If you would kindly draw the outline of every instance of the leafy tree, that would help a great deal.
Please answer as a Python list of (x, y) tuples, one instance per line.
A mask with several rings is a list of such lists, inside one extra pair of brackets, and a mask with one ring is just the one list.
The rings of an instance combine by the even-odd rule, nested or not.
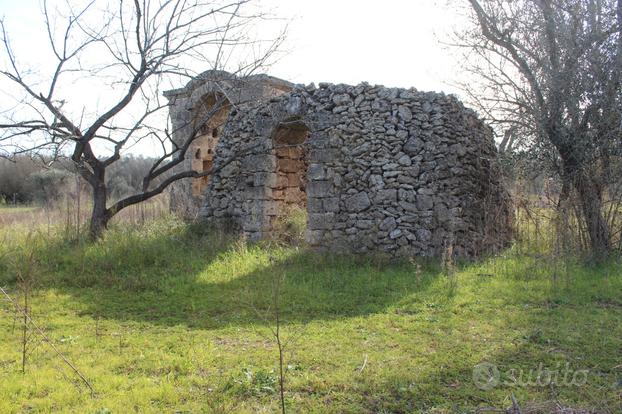
[(622, 109), (622, 0), (468, 0), (472, 26), (459, 34), (458, 45), (467, 49), (466, 68), (477, 78), (464, 88), (481, 111), (506, 134), (500, 149), (507, 150), (521, 146), (548, 158), (558, 170), (563, 182), (562, 199), (575, 189), (582, 220), (587, 230), (592, 251), (600, 254), (611, 250), (611, 228), (604, 215), (604, 198), (609, 180), (620, 178), (612, 170), (616, 164), (612, 160), (621, 155)]
[[(150, 157), (134, 156), (130, 154), (118, 160), (110, 168), (107, 175), (107, 185), (111, 199), (118, 200), (141, 191), (144, 177), (148, 174), (150, 169), (157, 160), (156, 158)], [(153, 183), (158, 184), (163, 180), (159, 179)]]
[(68, 185), (73, 176), (69, 171), (55, 168), (45, 169), (34, 172), (28, 177), (28, 181), (32, 200), (44, 204), (49, 204), (59, 199), (63, 193), (63, 189)]

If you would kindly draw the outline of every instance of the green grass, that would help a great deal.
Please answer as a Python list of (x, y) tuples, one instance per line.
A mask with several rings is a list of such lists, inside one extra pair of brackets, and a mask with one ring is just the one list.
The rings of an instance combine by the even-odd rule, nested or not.
[[(19, 236), (7, 228), (0, 233), (0, 283), (17, 295), (15, 276), (34, 251), (33, 276), (38, 286), (32, 297), (32, 315), (59, 349), (90, 379), (97, 393), (92, 397), (46, 343), (33, 340), (26, 374), (21, 374), (20, 327), (6, 301), (0, 308), (0, 412), (159, 413), (278, 412), (277, 349), (271, 334), (274, 318), (273, 296), (275, 279), (283, 275), (279, 298), (286, 348), (287, 380), (286, 403), (292, 413), (354, 413), (469, 412), (481, 407), (508, 407), (512, 393), (521, 404), (558, 399), (571, 407), (593, 407), (605, 412), (619, 412), (622, 407), (622, 272), (617, 262), (591, 266), (534, 255), (519, 255), (509, 250), (504, 257), (458, 266), (452, 281), (433, 263), (390, 262), (380, 257), (338, 257), (268, 244), (251, 246), (238, 241), (211, 238), (170, 218), (142, 228), (115, 227), (97, 244), (67, 242), (53, 232), (35, 232)], [(581, 386), (511, 385), (511, 370), (563, 369), (566, 365), (573, 370), (588, 370), (587, 383)], [(485, 360), (498, 366), (503, 384), (485, 392), (475, 386), (472, 377), (473, 367)]]

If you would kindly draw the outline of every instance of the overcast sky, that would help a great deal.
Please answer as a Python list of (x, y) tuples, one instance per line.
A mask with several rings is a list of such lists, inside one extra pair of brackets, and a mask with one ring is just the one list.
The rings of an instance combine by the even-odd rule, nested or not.
[[(297, 83), (324, 82), (356, 84), (362, 81), (389, 86), (406, 87), (460, 94), (452, 85), (457, 79), (459, 72), (454, 54), (440, 42), (462, 21), (457, 8), (463, 4), (463, 0), (386, 0), (380, 1), (358, 0), (262, 0), (262, 7), (285, 20), (266, 23), (275, 26), (289, 21), (289, 29), (283, 57), (268, 70), (269, 74)], [(18, 57), (37, 68), (46, 68), (46, 55), (41, 48), (46, 39), (42, 26), (40, 0), (0, 0), (0, 15), (7, 23)], [(98, 100), (111, 90), (90, 85), (80, 91), (88, 90), (89, 98)], [(5, 84), (0, 83), (4, 97), (11, 94)], [(53, 5), (56, 0), (48, 0), (48, 4)]]
[[(446, 83), (451, 83), (456, 72), (455, 62), (451, 50), (447, 50), (437, 40), (446, 38), (447, 31), (460, 24), (457, 8), (461, 0), (290, 0), (263, 0), (264, 7), (287, 19), (291, 19), (286, 47), (289, 52), (269, 71), (274, 75), (299, 83), (327, 81), (331, 82), (356, 83), (363, 81), (401, 87), (413, 86), (423, 90), (450, 90)], [(14, 41), (36, 40), (32, 30), (40, 25), (40, 0), (0, 0), (0, 13), (10, 24)], [(36, 52), (37, 43), (30, 43), (32, 50), (23, 50), (22, 53)]]
[[(294, 18), (289, 27), (288, 45), (292, 52), (273, 67), (273, 74), (300, 83), (325, 81), (355, 84), (364, 81), (392, 86), (407, 87), (413, 86), (418, 89), (455, 92), (447, 83), (453, 82), (456, 71), (456, 62), (451, 52), (439, 43), (460, 21), (456, 7), (447, 7), (447, 1), (435, 0), (289, 0), (266, 0), (266, 5), (277, 9), (279, 14)], [(454, 0), (450, 2), (458, 4), (462, 0)]]

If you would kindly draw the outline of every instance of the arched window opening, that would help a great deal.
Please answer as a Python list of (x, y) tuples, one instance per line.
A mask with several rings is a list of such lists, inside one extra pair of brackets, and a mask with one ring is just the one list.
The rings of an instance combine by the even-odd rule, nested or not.
[[(203, 96), (193, 110), (193, 130), (198, 131), (199, 136), (194, 141), (192, 145), (196, 152), (192, 164), (192, 169), (200, 173), (211, 170), (216, 145), (231, 108), (229, 103), (222, 95), (213, 93)], [(195, 178), (192, 183), (192, 195), (199, 198), (203, 193), (209, 181), (209, 176)]]
[(273, 135), (275, 152), (277, 159), (277, 186), (273, 191), (274, 199), (281, 204), (280, 212), (287, 215), (287, 211), (297, 207), (301, 210), (306, 211), (306, 201), (307, 169), (308, 163), (307, 158), (306, 141), (310, 132), (307, 126), (299, 118), (294, 118), (283, 122), (278, 126)]

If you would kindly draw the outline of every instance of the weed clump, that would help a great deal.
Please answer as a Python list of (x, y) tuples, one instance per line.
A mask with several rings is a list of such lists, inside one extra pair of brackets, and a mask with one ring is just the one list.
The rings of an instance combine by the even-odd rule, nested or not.
[(307, 213), (306, 209), (295, 205), (286, 207), (283, 213), (275, 219), (273, 234), (273, 240), (283, 245), (298, 246), (304, 245), (307, 226)]

